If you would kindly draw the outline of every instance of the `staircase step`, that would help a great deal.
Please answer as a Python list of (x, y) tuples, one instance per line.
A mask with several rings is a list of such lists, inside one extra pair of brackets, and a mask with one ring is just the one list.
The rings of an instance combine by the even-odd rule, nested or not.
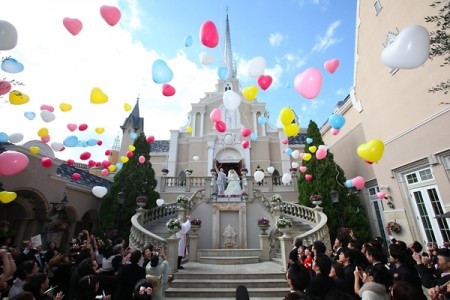
[(249, 279), (236, 278), (232, 279), (177, 279), (171, 283), (171, 287), (178, 288), (202, 288), (206, 287), (223, 289), (221, 288), (234, 288), (239, 285), (243, 285), (249, 288), (277, 288), (286, 286), (286, 279), (281, 278), (277, 279), (270, 279), (266, 278), (260, 279)]
[[(235, 297), (237, 284), (234, 288), (224, 288), (216, 289), (207, 287), (205, 288), (175, 288), (169, 287), (165, 292), (165, 297), (171, 297), (194, 298), (199, 299), (199, 297), (210, 298), (215, 298), (213, 299), (229, 297)], [(282, 299), (289, 292), (289, 288), (286, 283), (286, 287), (282, 288), (247, 288), (250, 298), (254, 300), (254, 297), (277, 297), (278, 299)]]
[(246, 256), (261, 256), (261, 249), (199, 249), (197, 252), (197, 256), (201, 256), (206, 257), (210, 256), (213, 257), (225, 257)]
[(235, 273), (231, 271), (227, 272), (221, 272), (217, 270), (217, 265), (215, 265), (215, 270), (213, 273), (209, 272), (193, 272), (189, 269), (181, 270), (174, 274), (175, 278), (174, 283), (180, 280), (228, 280), (232, 279), (241, 280), (252, 280), (250, 279), (260, 280), (267, 279), (286, 280), (285, 273), (281, 271), (281, 266), (277, 268), (274, 272), (252, 272), (251, 268), (258, 265), (252, 265), (245, 266), (249, 268), (248, 271), (241, 273)]
[(250, 264), (259, 263), (260, 261), (260, 256), (244, 256), (238, 257), (240, 256), (232, 257), (218, 257), (206, 256), (202, 256), (197, 259), (201, 263), (208, 264), (225, 265), (246, 264)]

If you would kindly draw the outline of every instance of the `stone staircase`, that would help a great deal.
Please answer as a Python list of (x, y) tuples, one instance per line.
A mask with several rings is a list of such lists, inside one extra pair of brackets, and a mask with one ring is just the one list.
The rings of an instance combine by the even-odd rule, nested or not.
[(232, 250), (224, 249), (199, 249), (197, 253), (197, 259), (199, 263), (208, 264), (225, 265), (248, 264), (259, 263), (261, 255), (261, 249), (230, 249)]

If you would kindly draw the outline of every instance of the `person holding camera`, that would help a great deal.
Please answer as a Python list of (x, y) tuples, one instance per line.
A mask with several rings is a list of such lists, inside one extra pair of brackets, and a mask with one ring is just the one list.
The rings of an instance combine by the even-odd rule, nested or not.
[(163, 299), (164, 290), (168, 288), (168, 282), (170, 269), (168, 261), (163, 249), (155, 249), (151, 258), (150, 263), (146, 267), (146, 279), (152, 283), (153, 287), (152, 299)]

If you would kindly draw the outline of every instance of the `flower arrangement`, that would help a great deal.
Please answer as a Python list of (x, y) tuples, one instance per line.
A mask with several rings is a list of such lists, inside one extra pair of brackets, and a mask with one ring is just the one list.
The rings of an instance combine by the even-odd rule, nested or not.
[(181, 224), (179, 219), (175, 218), (171, 218), (166, 224), (166, 227), (171, 231), (177, 231), (181, 229)]
[(163, 173), (164, 173), (168, 174), (169, 172), (169, 170), (165, 168), (160, 171)]
[(288, 227), (292, 227), (292, 223), (289, 219), (281, 218), (277, 220), (276, 224), (277, 228), (283, 229), (284, 228)]
[(195, 225), (200, 226), (201, 224), (201, 219), (197, 218), (195, 218), (190, 221), (191, 225)]
[(323, 199), (321, 195), (316, 193), (312, 195), (311, 195), (309, 199), (310, 202), (322, 201)]
[(263, 218), (259, 218), (258, 221), (258, 225), (269, 225), (270, 221), (266, 218), (262, 217)]
[(271, 199), (271, 202), (275, 204), (281, 204), (282, 202), (282, 198), (280, 194), (274, 194)]
[(401, 226), (395, 221), (389, 221), (386, 226), (386, 230), (389, 235), (393, 233), (399, 233), (401, 230)]
[(188, 203), (188, 199), (187, 197), (183, 195), (179, 195), (176, 200), (178, 204), (185, 205)]

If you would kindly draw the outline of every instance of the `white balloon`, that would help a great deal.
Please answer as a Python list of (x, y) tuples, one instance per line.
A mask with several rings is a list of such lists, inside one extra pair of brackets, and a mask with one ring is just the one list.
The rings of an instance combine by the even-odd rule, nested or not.
[(18, 143), (23, 140), (24, 136), (23, 134), (19, 133), (15, 133), (10, 135), (9, 136), (8, 138), (11, 143)]
[(257, 78), (263, 74), (266, 67), (266, 61), (263, 57), (259, 56), (254, 58), (249, 62), (248, 67), (248, 75), (252, 77)]
[(193, 156), (193, 160), (198, 161), (199, 160), (199, 156)]
[(223, 101), (224, 105), (228, 110), (232, 111), (236, 110), (239, 106), (241, 102), (241, 100), (240, 95), (235, 92), (231, 90), (227, 90), (229, 91), (225, 91), (223, 95)]
[(100, 198), (103, 198), (107, 193), (107, 188), (102, 186), (95, 186), (92, 188), (92, 192), (96, 197)]
[(57, 142), (53, 142), (52, 144), (51, 142), (51, 148), (55, 151), (61, 151), (64, 147), (65, 146), (61, 143)]
[(391, 68), (402, 69), (411, 69), (416, 68), (424, 64), (429, 57), (430, 47), (430, 35), (425, 27), (418, 25), (412, 25), (399, 32), (399, 33), (392, 42), (383, 49), (381, 56), (381, 60), (383, 64)]
[(327, 145), (319, 145), (318, 149), (320, 149), (327, 150), (327, 148), (328, 150)]
[(157, 198), (156, 203), (158, 207), (163, 205), (165, 201), (162, 199), (158, 199)]
[(10, 23), (6, 21), (2, 20), (0, 20), (0, 50), (10, 50), (14, 48), (17, 44), (18, 36), (16, 28)]
[(211, 55), (205, 52), (202, 52), (200, 55), (200, 60), (203, 65), (209, 65), (214, 62), (214, 57)]
[(268, 173), (272, 174), (274, 172), (275, 168), (273, 166), (269, 166), (267, 169)]
[(290, 173), (285, 173), (284, 175), (283, 173), (282, 180), (283, 184), (287, 185), (288, 184), (292, 181), (292, 177)]
[(264, 178), (264, 172), (257, 170), (259, 171), (255, 171), (254, 174), (254, 178), (256, 182), (259, 182), (263, 180)]
[(297, 169), (299, 167), (299, 163), (295, 162), (292, 162), (291, 165), (292, 168)]
[(55, 115), (51, 112), (47, 110), (42, 110), (40, 114), (41, 117), (43, 121), (48, 122), (46, 123), (53, 121), (55, 119)]
[(300, 154), (299, 150), (294, 150), (291, 154), (291, 155), (294, 159), (298, 159), (300, 155)]

